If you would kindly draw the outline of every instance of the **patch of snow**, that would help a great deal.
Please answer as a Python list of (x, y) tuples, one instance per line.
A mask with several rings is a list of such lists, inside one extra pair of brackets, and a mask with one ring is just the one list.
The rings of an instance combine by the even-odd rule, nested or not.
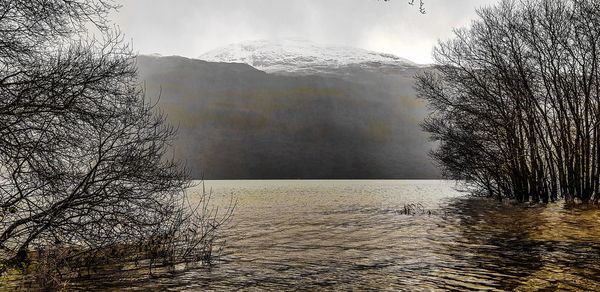
[(207, 52), (199, 57), (199, 59), (212, 62), (244, 63), (269, 73), (293, 73), (300, 74), (334, 70), (351, 67), (372, 68), (390, 67), (403, 68), (410, 68), (419, 67), (419, 65), (406, 59), (390, 54), (375, 52), (357, 48), (323, 45), (308, 41), (300, 40), (280, 40), (276, 41), (266, 40), (260, 40), (233, 44)]

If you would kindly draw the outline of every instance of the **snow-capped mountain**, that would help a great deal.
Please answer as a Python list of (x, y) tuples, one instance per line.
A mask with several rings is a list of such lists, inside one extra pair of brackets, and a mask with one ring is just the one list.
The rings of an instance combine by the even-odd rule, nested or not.
[(268, 73), (293, 74), (332, 73), (337, 70), (350, 68), (377, 69), (395, 69), (420, 67), (415, 62), (390, 54), (375, 52), (357, 48), (323, 45), (308, 41), (300, 40), (283, 40), (275, 41), (259, 40), (233, 44), (210, 51), (198, 57), (199, 59), (212, 62), (239, 63), (245, 63)]

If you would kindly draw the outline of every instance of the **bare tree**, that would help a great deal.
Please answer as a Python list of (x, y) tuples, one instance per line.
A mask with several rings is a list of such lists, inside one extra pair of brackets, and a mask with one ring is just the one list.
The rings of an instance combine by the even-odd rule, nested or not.
[[(207, 225), (213, 233), (228, 217), (219, 218), (188, 204), (185, 191), (190, 184), (186, 171), (179, 162), (168, 158), (167, 150), (176, 130), (165, 123), (164, 116), (146, 99), (136, 76), (134, 56), (115, 31), (110, 29), (105, 16), (116, 7), (112, 2), (100, 0), (1, 0), (0, 5), (0, 259), (3, 269), (22, 265), (28, 261), (30, 249), (72, 248), (81, 251), (93, 252), (119, 245), (139, 246), (155, 237), (175, 241), (185, 238), (189, 244), (183, 250), (207, 248)], [(104, 35), (101, 42), (84, 36), (90, 23)], [(178, 260), (186, 260), (190, 257), (181, 256)]]
[(463, 179), (491, 196), (513, 198), (519, 201), (551, 201), (563, 196), (569, 203), (599, 201), (599, 163), (600, 85), (598, 60), (600, 28), (600, 4), (595, 1), (581, 0), (560, 1), (552, 0), (510, 1), (506, 0), (493, 7), (478, 10), (479, 19), (468, 29), (456, 29), (454, 39), (441, 43), (436, 47), (434, 55), (437, 64), (434, 71), (418, 76), (418, 93), (431, 104), (432, 112), (423, 127), (442, 144), (433, 154), (450, 178)]

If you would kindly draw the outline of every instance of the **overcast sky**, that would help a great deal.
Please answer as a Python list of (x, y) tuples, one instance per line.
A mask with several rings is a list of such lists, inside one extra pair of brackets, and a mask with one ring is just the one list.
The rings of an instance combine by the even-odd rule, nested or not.
[(393, 0), (389, 2), (378, 0), (121, 0), (122, 8), (112, 17), (128, 39), (132, 40), (135, 51), (144, 54), (155, 53), (196, 57), (209, 50), (229, 44), (250, 40), (273, 39), (303, 39), (325, 44), (349, 46), (390, 53), (421, 63), (431, 63), (431, 48), (438, 40), (450, 37), (452, 28), (468, 25), (475, 16), (474, 8), (497, 2), (497, 0), (425, 0), (426, 15), (418, 13), (418, 7), (408, 5), (409, 0)]

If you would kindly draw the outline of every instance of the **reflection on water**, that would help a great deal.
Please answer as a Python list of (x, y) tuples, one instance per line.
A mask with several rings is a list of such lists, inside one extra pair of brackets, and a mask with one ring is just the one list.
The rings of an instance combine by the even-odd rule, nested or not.
[[(223, 205), (233, 196), (239, 200), (232, 225), (226, 232), (227, 247), (221, 261), (211, 269), (196, 269), (153, 280), (136, 283), (140, 287), (157, 287), (187, 290), (230, 290), (240, 288), (251, 290), (429, 290), (433, 289), (492, 290), (548, 288), (600, 290), (600, 213), (596, 210), (566, 209), (559, 205), (543, 207), (525, 207), (483, 199), (469, 198), (453, 190), (454, 183), (445, 181), (209, 181), (206, 186), (213, 189), (213, 201)], [(404, 205), (418, 203), (435, 212), (411, 216), (401, 214)], [(123, 288), (121, 282), (103, 283), (97, 280), (95, 284)]]

